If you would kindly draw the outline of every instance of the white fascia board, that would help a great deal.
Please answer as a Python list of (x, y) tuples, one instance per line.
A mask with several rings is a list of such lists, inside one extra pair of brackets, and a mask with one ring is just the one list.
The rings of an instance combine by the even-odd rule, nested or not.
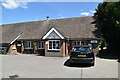
[(17, 36), (14, 40), (9, 43), (12, 44), (13, 44), (20, 36), (21, 35)]
[(63, 37), (55, 28), (53, 28), (41, 39), (46, 39), (50, 34), (51, 33), (54, 31), (61, 39), (64, 39), (64, 35)]

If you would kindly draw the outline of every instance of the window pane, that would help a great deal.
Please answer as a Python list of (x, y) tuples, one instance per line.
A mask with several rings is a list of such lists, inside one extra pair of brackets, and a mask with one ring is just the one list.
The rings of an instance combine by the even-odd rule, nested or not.
[(41, 48), (44, 48), (44, 42), (42, 42)]
[(52, 41), (49, 41), (49, 49), (52, 49)]
[(29, 48), (31, 48), (31, 42), (29, 42)]
[(59, 41), (56, 41), (57, 44), (59, 44)]
[(49, 49), (52, 49), (52, 46), (49, 46)]
[(26, 42), (27, 46), (28, 49), (29, 47), (29, 42)]
[(41, 42), (38, 42), (38, 48), (41, 48)]
[(53, 49), (56, 49), (56, 41), (53, 41)]
[(56, 49), (55, 45), (54, 47), (53, 45), (53, 49)]
[(76, 41), (75, 42), (74, 40), (73, 45), (76, 45)]
[(28, 41), (29, 42), (25, 42), (25, 48), (32, 48), (33, 44), (32, 46), (32, 42)]
[(49, 46), (52, 46), (52, 41), (49, 41)]
[(60, 41), (57, 42), (58, 44), (57, 48), (58, 47), (60, 46)]
[(33, 42), (29, 42), (31, 43), (30, 48), (33, 48)]
[(59, 43), (56, 43), (55, 46), (58, 47), (59, 47)]
[(28, 42), (25, 42), (25, 47), (28, 48)]
[(53, 42), (53, 46), (55, 46), (56, 42), (54, 40)]
[(56, 47), (56, 49), (60, 49), (60, 47)]
[(77, 41), (77, 45), (80, 45), (80, 41)]
[(84, 45), (84, 41), (81, 41), (81, 45)]
[(56, 41), (56, 49), (59, 49), (60, 45), (60, 41)]

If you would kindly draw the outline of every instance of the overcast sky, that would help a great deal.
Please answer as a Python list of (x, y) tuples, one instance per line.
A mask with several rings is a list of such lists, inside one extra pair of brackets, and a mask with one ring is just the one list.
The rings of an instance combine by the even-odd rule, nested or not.
[(17, 2), (14, 0), (7, 0), (3, 2), (2, 3), (2, 23), (0, 24), (7, 24), (23, 22), (33, 21), (46, 20), (46, 16), (48, 16), (51, 18), (49, 19), (53, 19), (68, 18), (75, 17), (92, 16), (95, 11), (95, 10), (100, 2), (23, 2), (25, 1), (21, 2)]

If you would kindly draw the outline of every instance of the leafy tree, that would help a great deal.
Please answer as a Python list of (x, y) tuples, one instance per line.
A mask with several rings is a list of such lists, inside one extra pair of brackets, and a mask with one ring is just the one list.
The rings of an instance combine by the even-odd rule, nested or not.
[(108, 47), (110, 51), (110, 52), (114, 53), (112, 52), (120, 53), (120, 49), (119, 51), (120, 47), (120, 1), (118, 2), (104, 2), (99, 4), (96, 10), (96, 13), (93, 15), (97, 16), (98, 22), (100, 27), (101, 33), (102, 31), (102, 36), (106, 41), (108, 45)]

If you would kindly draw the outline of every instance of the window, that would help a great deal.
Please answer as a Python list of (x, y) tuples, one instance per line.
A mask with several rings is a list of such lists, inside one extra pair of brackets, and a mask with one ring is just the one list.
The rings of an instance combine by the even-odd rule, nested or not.
[(73, 45), (78, 45), (76, 46), (83, 45), (84, 45), (84, 41), (75, 41), (74, 40)]
[(75, 42), (74, 40), (73, 45), (76, 45), (76, 41)]
[(76, 52), (80, 52), (89, 53), (90, 52), (90, 48), (88, 47), (75, 47), (74, 50)]
[(81, 45), (81, 41), (77, 41), (77, 43), (76, 41), (77, 45)]
[(75, 41), (74, 40), (73, 45), (81, 45), (81, 41)]
[(25, 48), (28, 49), (32, 49), (33, 48), (32, 43), (34, 42), (28, 41), (26, 42), (25, 43)]
[(38, 47), (39, 49), (43, 49), (44, 47), (44, 41), (40, 41), (39, 43), (38, 41)]
[(49, 41), (48, 51), (49, 50), (59, 50), (60, 48), (60, 41), (58, 40), (53, 40)]
[(4, 54), (7, 53), (7, 47), (0, 47), (0, 54)]
[(84, 45), (86, 43), (83, 41), (81, 41), (81, 45)]

